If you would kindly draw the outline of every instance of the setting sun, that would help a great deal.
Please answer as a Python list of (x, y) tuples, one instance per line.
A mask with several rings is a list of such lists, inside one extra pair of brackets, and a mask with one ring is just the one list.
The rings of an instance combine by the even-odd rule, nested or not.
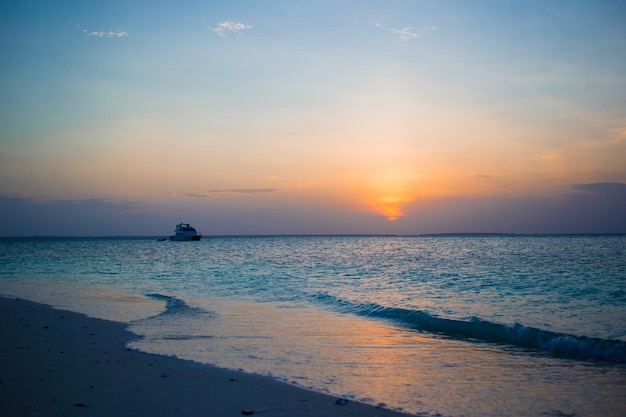
[(374, 210), (385, 217), (390, 221), (394, 221), (401, 217), (405, 216), (404, 215), (403, 207), (408, 201), (402, 198), (394, 197), (381, 197), (373, 200), (372, 203)]
[(404, 207), (416, 198), (415, 192), (409, 184), (407, 180), (399, 178), (395, 176), (382, 177), (371, 185), (364, 198), (364, 203), (369, 209), (391, 221), (397, 220), (405, 215)]

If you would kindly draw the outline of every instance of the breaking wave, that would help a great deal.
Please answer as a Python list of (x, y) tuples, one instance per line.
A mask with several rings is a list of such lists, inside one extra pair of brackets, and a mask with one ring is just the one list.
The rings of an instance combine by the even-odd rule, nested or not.
[(146, 294), (146, 296), (157, 300), (163, 301), (166, 303), (165, 310), (156, 316), (154, 317), (160, 317), (172, 315), (190, 315), (188, 316), (199, 314), (212, 314), (209, 312), (196, 307), (191, 307), (182, 300), (175, 297), (158, 294)]
[(326, 294), (316, 294), (316, 300), (328, 306), (338, 312), (391, 321), (409, 329), (443, 335), (449, 337), (483, 341), (484, 342), (509, 345), (546, 352), (556, 356), (586, 360), (598, 360), (622, 363), (626, 362), (626, 342), (618, 340), (595, 338), (551, 331), (530, 327), (517, 323), (509, 325), (496, 323), (476, 318), (469, 321), (437, 317), (424, 311), (382, 306), (374, 303), (362, 303), (345, 300)]

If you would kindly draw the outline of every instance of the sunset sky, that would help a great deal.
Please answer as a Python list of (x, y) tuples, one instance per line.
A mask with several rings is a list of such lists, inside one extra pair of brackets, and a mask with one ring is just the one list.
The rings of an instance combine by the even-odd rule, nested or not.
[(626, 232), (626, 1), (443, 0), (201, 1), (0, 1), (0, 236), (35, 235), (168, 235), (179, 221), (190, 222), (205, 234), (277, 234), (507, 232), (530, 233)]

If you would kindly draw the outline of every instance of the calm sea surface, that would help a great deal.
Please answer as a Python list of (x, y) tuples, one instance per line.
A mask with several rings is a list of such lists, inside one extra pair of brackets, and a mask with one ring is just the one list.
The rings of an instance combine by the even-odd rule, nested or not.
[(133, 348), (266, 375), (321, 392), (426, 416), (626, 416), (626, 235), (606, 236), (541, 236), (297, 237), (204, 237), (201, 242), (159, 242), (152, 238), (60, 238), (0, 239), (0, 294), (22, 297), (99, 317), (128, 322), (131, 331), (143, 336), (131, 344)]

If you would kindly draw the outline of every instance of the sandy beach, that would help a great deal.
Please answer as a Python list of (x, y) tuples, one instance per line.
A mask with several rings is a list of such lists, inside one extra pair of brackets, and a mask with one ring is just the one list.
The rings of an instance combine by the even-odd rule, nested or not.
[(339, 401), (334, 397), (313, 392), (268, 378), (222, 369), (193, 362), (134, 351), (126, 348), (126, 343), (137, 336), (125, 331), (127, 324), (91, 318), (76, 313), (54, 309), (48, 306), (23, 300), (0, 297), (0, 402), (3, 416), (187, 416), (231, 416), (252, 415), (275, 416), (379, 416), (394, 417), (407, 415), (351, 401)]

